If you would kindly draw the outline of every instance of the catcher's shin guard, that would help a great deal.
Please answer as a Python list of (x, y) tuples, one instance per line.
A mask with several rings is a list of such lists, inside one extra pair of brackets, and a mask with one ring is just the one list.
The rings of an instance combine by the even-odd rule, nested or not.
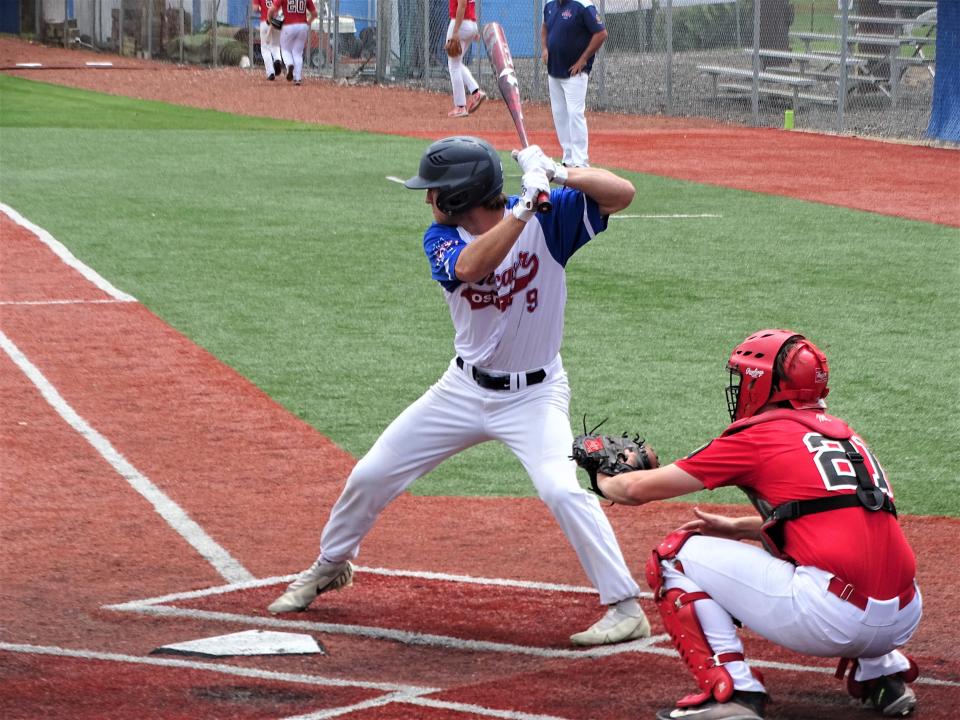
[(667, 537), (652, 553), (646, 568), (646, 578), (653, 592), (655, 602), (661, 614), (665, 627), (682, 659), (693, 675), (702, 692), (685, 697), (676, 703), (678, 707), (687, 707), (701, 704), (712, 698), (721, 703), (729, 701), (735, 692), (731, 674), (722, 666), (726, 663), (745, 660), (742, 653), (726, 653), (718, 655), (712, 649), (699, 622), (693, 605), (696, 601), (711, 598), (706, 592), (688, 592), (678, 588), (664, 589), (661, 561), (665, 559), (674, 559), (682, 546), (696, 532), (676, 531)]

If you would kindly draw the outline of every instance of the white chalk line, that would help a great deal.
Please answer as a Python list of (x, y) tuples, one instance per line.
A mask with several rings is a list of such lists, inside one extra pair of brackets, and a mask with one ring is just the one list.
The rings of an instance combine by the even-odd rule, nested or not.
[(207, 671), (224, 674), (291, 683), (338, 687), (347, 687), (413, 694), (436, 692), (441, 688), (416, 686), (393, 683), (370, 682), (315, 675), (287, 673), (254, 668), (199, 661), (151, 656), (142, 656), (87, 650), (76, 650), (54, 646), (43, 646), (0, 642), (0, 651), (37, 655), (44, 655), (89, 660), (94, 660)]
[(58, 305), (93, 304), (111, 304), (126, 303), (130, 301), (114, 299), (65, 299), (61, 300), (21, 300), (17, 301), (7, 300), (0, 300), (0, 305), (7, 306), (35, 306)]
[[(167, 524), (204, 557), (226, 581), (235, 582), (253, 579), (253, 575), (214, 540), (174, 501), (164, 493), (117, 450), (108, 439), (96, 430), (70, 405), (53, 385), (8, 336), (0, 329), (0, 346), (38, 390), (46, 402), (107, 461), (109, 465), (152, 505), (154, 509)], [(136, 302), (135, 298), (117, 289), (92, 269), (79, 260), (64, 246), (45, 230), (32, 223), (7, 205), (0, 203), (0, 209), (17, 224), (31, 232), (63, 261), (111, 298), (110, 302)]]
[(102, 291), (117, 301), (128, 302), (136, 302), (136, 298), (120, 290), (115, 287), (91, 268), (79, 260), (61, 243), (52, 236), (49, 232), (29, 221), (14, 209), (0, 202), (0, 211), (4, 212), (12, 221), (33, 233), (59, 257), (64, 263), (78, 272), (86, 279)]
[(34, 385), (48, 404), (79, 434), (87, 441), (108, 464), (151, 504), (157, 513), (182, 537), (204, 557), (223, 578), (229, 581), (251, 580), (254, 576), (215, 541), (174, 501), (165, 494), (118, 451), (109, 440), (96, 430), (82, 417), (72, 407), (42, 373), (22, 352), (4, 332), (0, 329), (0, 346)]
[(723, 218), (722, 214), (703, 213), (699, 214), (615, 214), (610, 216), (611, 219), (689, 219), (712, 218)]
[[(166, 604), (289, 582), (297, 575), (269, 577), (104, 606), (103, 609), (154, 616), (187, 618), (275, 628), (295, 629), (400, 642), (406, 644), (485, 652), (508, 653), (546, 658), (580, 659), (605, 657), (630, 652), (673, 657), (676, 653), (672, 646), (657, 646), (670, 640), (663, 634), (626, 643), (574, 650), (472, 640), (384, 628), (256, 616), (172, 607)], [(597, 593), (589, 587), (439, 573), (356, 566), (354, 572), (394, 577), (412, 578), (500, 587), (512, 587), (550, 592)], [(751, 665), (780, 670), (829, 674), (834, 673), (834, 668), (751, 659)], [(921, 677), (917, 682), (960, 688), (960, 682)], [(641, 597), (652, 598), (651, 593), (641, 593)]]
[[(355, 565), (354, 572), (394, 577), (411, 578), (536, 590), (552, 592), (564, 592), (596, 595), (597, 591), (593, 587), (518, 580), (494, 578), (411, 570), (377, 568)], [(148, 605), (154, 605), (199, 598), (272, 585), (290, 583), (297, 575), (295, 574), (247, 580), (208, 588), (173, 593), (162, 596), (103, 606), (108, 609), (120, 610)], [(638, 597), (652, 599), (652, 593), (642, 591)]]

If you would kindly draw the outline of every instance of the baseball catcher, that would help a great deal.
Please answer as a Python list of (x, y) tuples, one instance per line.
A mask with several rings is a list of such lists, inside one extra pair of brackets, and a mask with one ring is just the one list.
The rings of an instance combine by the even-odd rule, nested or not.
[(646, 444), (645, 440), (636, 434), (631, 438), (625, 433), (618, 437), (595, 434), (599, 425), (588, 433), (584, 424), (584, 434), (578, 436), (574, 439), (571, 457), (577, 465), (586, 471), (590, 479), (592, 492), (606, 499), (597, 481), (597, 473), (612, 476), (637, 470), (647, 470), (659, 466), (658, 458), (654, 450)]

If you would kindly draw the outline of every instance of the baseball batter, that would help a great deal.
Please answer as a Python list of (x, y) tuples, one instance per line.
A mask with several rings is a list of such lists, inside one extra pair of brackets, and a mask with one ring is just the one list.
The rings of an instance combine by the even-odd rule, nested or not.
[[(637, 599), (640, 590), (628, 571), (614, 533), (595, 496), (580, 487), (570, 453), (572, 435), (568, 414), (570, 388), (560, 355), (566, 297), (565, 266), (574, 253), (606, 228), (608, 216), (628, 206), (635, 195), (632, 184), (603, 169), (565, 169), (557, 165), (533, 145), (516, 156), (524, 175), (521, 196), (504, 197), (501, 161), (495, 150), (482, 139), (458, 135), (432, 143), (421, 158), (419, 174), (406, 181), (407, 188), (424, 189), (435, 220), (422, 238), (428, 266), (448, 305), (454, 327), (454, 356), (442, 377), (389, 425), (367, 454), (355, 465), (322, 533), (320, 555), (268, 609), (274, 613), (302, 610), (320, 593), (349, 584), (359, 545), (389, 502), (446, 459), (467, 448), (491, 440), (503, 442), (521, 461), (540, 497), (556, 519), (608, 611), (596, 624), (570, 638), (574, 644), (597, 645), (648, 636), (651, 629)], [(550, 181), (565, 186), (552, 191), (553, 212), (538, 215), (535, 210), (537, 195), (550, 189)]]
[(283, 66), (280, 55), (278, 32), (271, 24), (269, 20), (269, 12), (273, 4), (273, 0), (253, 0), (252, 11), (260, 17), (259, 25), (260, 39), (261, 39), (260, 50), (263, 61), (267, 79), (273, 81), (277, 75), (283, 71)]
[(283, 18), (283, 24), (280, 34), (280, 48), (282, 60), (286, 67), (286, 79), (297, 85), (302, 84), (303, 59), (310, 25), (317, 16), (317, 11), (313, 0), (275, 0), (275, 5), (271, 8), (269, 18), (276, 17), (279, 13)]
[[(911, 638), (921, 618), (921, 597), (915, 581), (916, 560), (897, 521), (892, 486), (869, 447), (845, 422), (824, 412), (829, 372), (826, 357), (812, 342), (791, 331), (775, 329), (756, 332), (735, 348), (729, 360), (728, 405), (733, 422), (718, 438), (679, 461), (661, 468), (597, 476), (602, 494), (617, 503), (638, 504), (724, 486), (739, 486), (750, 497), (760, 514), (734, 518), (693, 510), (697, 518), (678, 529), (655, 548), (646, 573), (665, 626), (701, 690), (656, 715), (659, 720), (677, 718), (750, 720), (763, 717), (767, 696), (761, 676), (746, 663), (734, 619), (775, 643), (807, 655), (842, 658), (837, 677), (848, 671), (847, 691), (886, 716), (908, 716), (916, 706), (916, 695), (906, 684), (918, 676), (917, 664), (898, 650)], [(738, 541), (761, 540), (764, 548)]]

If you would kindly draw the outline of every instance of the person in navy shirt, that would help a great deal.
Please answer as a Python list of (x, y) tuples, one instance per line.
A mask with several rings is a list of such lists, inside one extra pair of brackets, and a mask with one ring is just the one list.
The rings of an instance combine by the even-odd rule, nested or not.
[(589, 76), (596, 54), (609, 35), (592, 0), (548, 0), (544, 5), (541, 31), (542, 59), (547, 66), (550, 97), (555, 129), (563, 150), (562, 163), (569, 167), (585, 167), (589, 165), (588, 148), (588, 132), (585, 114), (585, 107)]

